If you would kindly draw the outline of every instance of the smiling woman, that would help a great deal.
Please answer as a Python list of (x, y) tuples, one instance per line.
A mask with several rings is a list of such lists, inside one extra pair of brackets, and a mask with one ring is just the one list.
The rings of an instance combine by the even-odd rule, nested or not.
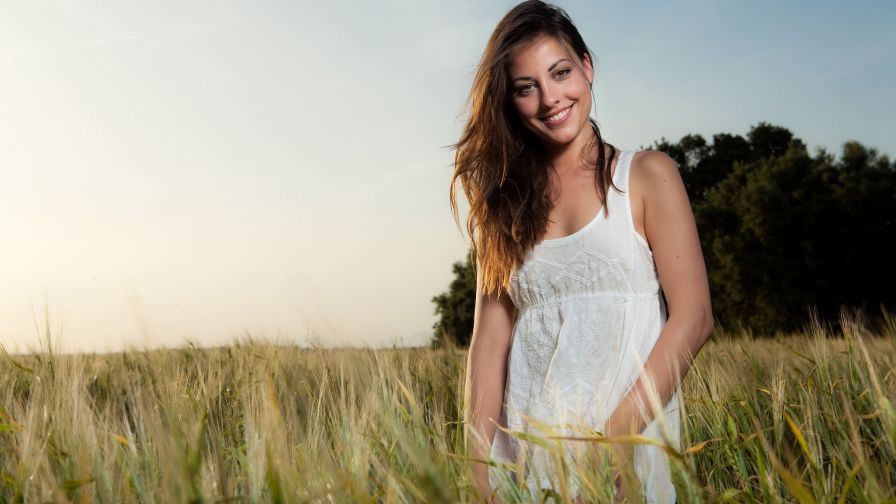
[[(480, 495), (493, 495), (507, 483), (520, 485), (536, 499), (548, 488), (567, 500), (601, 501), (626, 496), (636, 501), (673, 502), (676, 498), (671, 465), (662, 450), (679, 450), (679, 384), (714, 327), (707, 278), (691, 206), (676, 165), (664, 152), (618, 150), (602, 139), (597, 123), (590, 116), (594, 75), (591, 53), (567, 14), (557, 7), (535, 0), (516, 5), (498, 24), (485, 49), (470, 92), (471, 114), (456, 148), (454, 184), (459, 178), (471, 206), (467, 224), (476, 258), (477, 282), (473, 332), (469, 351), (465, 395), (465, 418), (473, 459), (515, 464), (490, 467), (476, 463), (471, 474)], [(597, 432), (611, 439), (600, 444), (537, 441), (538, 436), (593, 436)], [(613, 441), (614, 436), (640, 433), (648, 442), (631, 449)], [(451, 207), (457, 219), (456, 201), (451, 190)], [(609, 446), (611, 450), (590, 450), (596, 446)], [(612, 470), (601, 469), (611, 460)]]

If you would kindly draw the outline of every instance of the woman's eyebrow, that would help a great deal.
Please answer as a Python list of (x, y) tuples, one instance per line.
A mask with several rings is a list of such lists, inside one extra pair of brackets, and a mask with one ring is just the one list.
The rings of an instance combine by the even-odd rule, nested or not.
[[(567, 58), (563, 58), (559, 60), (558, 60), (551, 65), (548, 69), (549, 72), (553, 70), (557, 65), (565, 61), (571, 61)], [(513, 79), (512, 82), (516, 82), (518, 80), (534, 80), (534, 78), (529, 76), (521, 76)]]
[(564, 59), (561, 59), (552, 64), (548, 69), (549, 72), (553, 70), (557, 65), (565, 61), (571, 61), (567, 58), (562, 58)]

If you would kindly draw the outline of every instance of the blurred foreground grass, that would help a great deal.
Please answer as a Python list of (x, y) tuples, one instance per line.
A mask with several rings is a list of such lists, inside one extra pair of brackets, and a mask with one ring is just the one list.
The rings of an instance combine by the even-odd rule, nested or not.
[[(465, 352), (459, 349), (334, 350), (277, 346), (248, 341), (224, 348), (145, 351), (100, 355), (57, 355), (50, 349), (27, 356), (1, 356), (0, 371), (0, 502), (473, 502), (461, 427)], [(896, 321), (889, 315), (883, 325), (870, 332), (857, 318), (844, 317), (844, 331), (834, 334), (815, 323), (803, 334), (767, 339), (717, 333), (704, 348), (684, 383), (681, 455), (673, 460), (679, 502), (882, 502), (896, 498), (896, 373)]]

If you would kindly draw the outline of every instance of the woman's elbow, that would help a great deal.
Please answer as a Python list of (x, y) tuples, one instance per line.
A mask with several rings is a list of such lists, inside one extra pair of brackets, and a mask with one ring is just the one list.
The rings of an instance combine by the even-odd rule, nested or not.
[(714, 331), (715, 324), (711, 309), (705, 308), (696, 308), (686, 316), (682, 314), (681, 319), (676, 322), (683, 329), (683, 333), (687, 335), (691, 349), (698, 350), (704, 345)]
[(700, 332), (701, 344), (708, 340), (714, 331), (715, 327), (715, 322), (713, 314), (711, 309), (712, 308), (708, 307), (703, 310), (703, 315), (702, 328)]

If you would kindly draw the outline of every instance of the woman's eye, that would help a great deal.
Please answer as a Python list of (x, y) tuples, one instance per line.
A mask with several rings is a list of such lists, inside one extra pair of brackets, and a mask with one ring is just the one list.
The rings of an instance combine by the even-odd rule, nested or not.
[(555, 75), (559, 78), (563, 78), (567, 76), (570, 72), (572, 70), (566, 69), (565, 69), (558, 71)]
[(521, 96), (525, 96), (527, 95), (531, 92), (532, 86), (531, 84), (523, 86), (517, 88), (517, 94)]

